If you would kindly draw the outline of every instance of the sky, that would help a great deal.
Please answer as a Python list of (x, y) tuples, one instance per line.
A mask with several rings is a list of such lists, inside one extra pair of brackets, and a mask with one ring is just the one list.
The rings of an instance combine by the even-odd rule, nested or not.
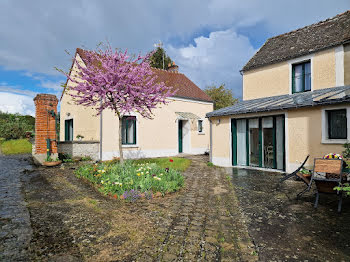
[(54, 68), (56, 67), (69, 72), (75, 48), (95, 49), (99, 43), (108, 41), (114, 48), (128, 49), (128, 53), (145, 54), (155, 48), (154, 44), (161, 41), (167, 53), (179, 67), (179, 71), (183, 73), (203, 90), (206, 86), (223, 84), (233, 91), (234, 97), (242, 98), (242, 77), (239, 72), (241, 69), (268, 38), (329, 18), (350, 9), (350, 0), (297, 0), (293, 1), (271, 0), (178, 0), (174, 1), (154, 0), (113, 0), (62, 0), (58, 1), (36, 0), (0, 0), (0, 111), (33, 115), (35, 111), (33, 99), (37, 93), (51, 93), (60, 98), (62, 90), (61, 84), (65, 82), (65, 77)]

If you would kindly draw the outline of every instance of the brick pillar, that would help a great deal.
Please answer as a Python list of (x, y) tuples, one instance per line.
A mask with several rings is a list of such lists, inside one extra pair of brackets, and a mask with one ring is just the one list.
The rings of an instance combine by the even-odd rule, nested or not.
[(57, 152), (57, 148), (56, 125), (55, 117), (50, 114), (49, 111), (53, 110), (56, 115), (57, 113), (57, 108), (58, 100), (55, 95), (47, 94), (38, 94), (34, 99), (36, 109), (35, 120), (35, 152), (33, 153), (34, 159), (41, 163), (44, 161), (47, 155), (47, 139), (51, 139), (51, 153), (52, 157), (56, 158), (58, 156)]

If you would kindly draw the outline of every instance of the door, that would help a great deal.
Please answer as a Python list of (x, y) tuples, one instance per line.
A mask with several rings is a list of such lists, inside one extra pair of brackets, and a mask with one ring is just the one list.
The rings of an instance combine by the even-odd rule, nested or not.
[(179, 153), (182, 153), (183, 151), (183, 122), (184, 121), (180, 120), (178, 122), (178, 147)]
[(249, 119), (249, 161), (250, 159), (249, 165), (252, 166), (259, 166), (260, 160), (260, 152), (259, 147), (260, 149), (259, 136), (259, 119), (255, 118), (257, 119)]
[(65, 120), (65, 141), (72, 141), (73, 139), (73, 119), (68, 119), (70, 120)]
[(275, 139), (274, 128), (274, 124), (273, 117), (267, 117), (262, 119), (262, 130), (263, 134), (262, 136), (263, 160), (263, 167), (270, 168), (275, 168), (274, 163), (275, 148), (275, 144), (274, 139)]

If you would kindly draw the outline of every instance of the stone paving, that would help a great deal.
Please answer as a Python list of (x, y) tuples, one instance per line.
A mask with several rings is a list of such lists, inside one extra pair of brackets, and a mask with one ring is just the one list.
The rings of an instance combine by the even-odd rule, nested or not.
[(129, 203), (104, 197), (72, 174), (73, 170), (67, 166), (63, 169), (56, 168), (39, 170), (30, 174), (28, 183), (26, 187), (26, 193), (33, 231), (33, 236), (30, 246), (30, 255), (32, 260), (43, 260), (54, 261), (58, 260), (85, 261), (254, 261), (258, 259), (254, 244), (250, 240), (247, 230), (242, 220), (240, 210), (229, 178), (221, 168), (211, 167), (206, 166), (207, 157), (197, 156), (191, 157), (192, 163), (185, 173), (186, 179), (186, 186), (181, 191), (164, 197), (151, 200), (142, 200), (135, 203)]
[(321, 194), (318, 209), (313, 208), (315, 198), (312, 190), (302, 196), (300, 200), (296, 200), (296, 195), (305, 188), (304, 183), (290, 179), (279, 185), (279, 182), (283, 174), (233, 168), (227, 168), (226, 170), (235, 186), (235, 191), (245, 218), (249, 234), (256, 246), (261, 261), (350, 261), (350, 197), (344, 197), (342, 213), (338, 214), (337, 210), (338, 196), (331, 194)]
[(0, 158), (0, 261), (26, 261), (28, 257), (27, 250), (31, 237), (32, 231), (31, 232), (29, 213), (26, 207), (26, 203), (23, 196), (21, 178), (23, 170), (33, 168), (30, 164), (28, 155), (6, 156), (1, 155)]
[(207, 156), (190, 156), (192, 163), (185, 173), (186, 185), (179, 192), (150, 200), (142, 200), (132, 203), (117, 200), (102, 195), (87, 183), (74, 177), (75, 164), (66, 164), (60, 168), (38, 168), (21, 173), (22, 169), (31, 167), (24, 156), (16, 157), (0, 157), (0, 164), (2, 168), (0, 175), (0, 261), (194, 261), (350, 261), (349, 235), (350, 211), (349, 198), (345, 198), (342, 214), (336, 214), (336, 198), (321, 195), (319, 208), (314, 211), (312, 193), (308, 193), (300, 200), (295, 199), (296, 192), (300, 191), (303, 186), (301, 182), (289, 181), (278, 187), (278, 181), (282, 174), (232, 168), (228, 169), (207, 166)]

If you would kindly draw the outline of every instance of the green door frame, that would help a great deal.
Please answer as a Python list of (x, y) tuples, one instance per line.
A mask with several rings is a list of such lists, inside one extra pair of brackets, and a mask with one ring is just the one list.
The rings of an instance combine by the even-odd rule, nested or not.
[(65, 141), (72, 141), (73, 139), (73, 119), (67, 119), (69, 120), (65, 120)]
[[(244, 118), (246, 121), (246, 162), (248, 167), (250, 165), (249, 152), (249, 119), (258, 118), (259, 124), (259, 167), (263, 167), (263, 161), (262, 138), (262, 119), (265, 117), (273, 117), (273, 168), (277, 170), (277, 150), (276, 152), (277, 138), (276, 121), (276, 117), (281, 116), (283, 117), (283, 131), (282, 129), (283, 135), (283, 171), (285, 171), (286, 164), (285, 142), (286, 141), (285, 134), (285, 114), (281, 115), (266, 116), (258, 117)], [(237, 119), (231, 118), (231, 139), (232, 161), (232, 165), (237, 167), (237, 153), (238, 155), (237, 148)]]
[(232, 139), (231, 143), (232, 147), (231, 149), (232, 153), (232, 165), (235, 166), (237, 165), (237, 123), (236, 119), (231, 119), (231, 135)]
[(183, 151), (183, 122), (182, 120), (178, 120), (178, 149), (179, 153), (182, 153)]

